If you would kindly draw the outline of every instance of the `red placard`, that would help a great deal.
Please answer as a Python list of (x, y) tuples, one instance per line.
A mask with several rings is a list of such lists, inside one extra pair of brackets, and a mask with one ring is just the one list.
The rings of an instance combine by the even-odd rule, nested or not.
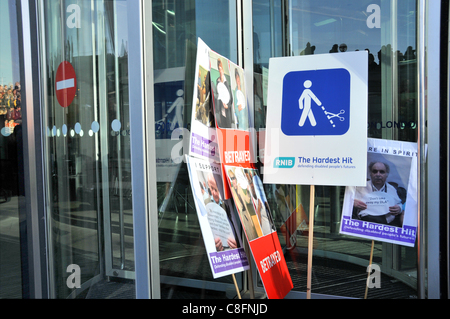
[[(218, 139), (220, 152), (220, 159), (223, 166), (223, 176), (226, 176), (225, 165), (237, 166), (245, 168), (250, 168), (254, 169), (250, 149), (250, 133), (247, 131), (242, 131), (230, 129), (222, 129), (217, 127), (216, 131)], [(229, 199), (233, 197), (227, 183), (224, 183), (224, 193), (225, 199)]]
[(265, 196), (262, 183), (255, 169), (230, 166), (224, 166), (227, 179), (232, 197), (235, 204), (248, 242), (255, 261), (268, 298), (271, 299), (283, 299), (293, 287), (293, 285), (278, 237), (267, 200)]
[(77, 85), (76, 73), (72, 65), (68, 61), (63, 61), (59, 66), (56, 73), (55, 82), (55, 90), (57, 99), (59, 103), (62, 107), (68, 107), (72, 103), (75, 96), (76, 95)]
[(273, 232), (272, 234), (264, 236), (250, 242), (249, 244), (266, 292), (268, 299), (282, 299), (292, 290), (293, 285), (278, 237), (277, 233)]

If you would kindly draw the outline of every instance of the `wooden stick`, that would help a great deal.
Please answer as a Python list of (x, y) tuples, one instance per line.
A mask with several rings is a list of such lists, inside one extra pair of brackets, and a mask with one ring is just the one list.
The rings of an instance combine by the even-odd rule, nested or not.
[(236, 279), (234, 274), (232, 274), (233, 281), (236, 289), (237, 294), (239, 299), (241, 299), (240, 291), (239, 290)]
[(308, 255), (307, 278), (307, 299), (311, 299), (311, 284), (312, 268), (313, 242), (314, 220), (314, 205), (315, 193), (315, 189), (314, 185), (311, 185), (310, 190), (310, 203), (309, 214), (308, 237)]
[(368, 291), (369, 281), (371, 273), (371, 267), (373, 258), (374, 246), (374, 240), (372, 240), (371, 251), (370, 255), (369, 268), (370, 266), (368, 273), (367, 281), (366, 281), (365, 298), (363, 299), (367, 299)]
[(249, 243), (244, 233), (242, 233), (243, 237), (244, 239), (245, 237), (244, 244), (244, 248), (249, 260), (249, 270), (246, 271), (248, 278), (247, 282), (248, 284), (248, 288), (250, 296), (250, 299), (255, 299), (255, 294), (253, 282), (252, 269), (252, 260), (250, 260), (252, 253), (251, 255), (250, 250)]

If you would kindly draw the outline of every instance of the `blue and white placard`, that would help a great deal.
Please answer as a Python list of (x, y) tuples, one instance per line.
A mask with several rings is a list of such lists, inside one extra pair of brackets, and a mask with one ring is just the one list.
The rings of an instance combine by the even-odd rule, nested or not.
[(368, 55), (366, 51), (277, 58), (270, 58), (264, 167), (264, 183), (275, 184), (365, 186), (366, 179), (367, 155), (366, 150), (367, 140), (368, 66)]

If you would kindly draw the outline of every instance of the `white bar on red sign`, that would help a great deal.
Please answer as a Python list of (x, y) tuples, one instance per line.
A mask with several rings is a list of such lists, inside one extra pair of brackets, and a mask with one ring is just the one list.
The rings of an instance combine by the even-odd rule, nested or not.
[(74, 78), (71, 79), (69, 79), (57, 82), (56, 85), (56, 89), (59, 90), (75, 87)]

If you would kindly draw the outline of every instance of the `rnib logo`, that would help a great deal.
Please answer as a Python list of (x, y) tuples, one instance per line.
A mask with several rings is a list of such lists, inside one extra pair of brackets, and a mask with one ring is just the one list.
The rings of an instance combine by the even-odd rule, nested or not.
[(301, 71), (291, 72), (285, 75), (283, 85), (282, 115), (281, 122), (281, 129), (285, 135), (292, 136), (337, 135), (344, 135), (349, 130), (350, 124), (350, 73), (345, 69), (329, 69), (327, 70), (321, 70)]

